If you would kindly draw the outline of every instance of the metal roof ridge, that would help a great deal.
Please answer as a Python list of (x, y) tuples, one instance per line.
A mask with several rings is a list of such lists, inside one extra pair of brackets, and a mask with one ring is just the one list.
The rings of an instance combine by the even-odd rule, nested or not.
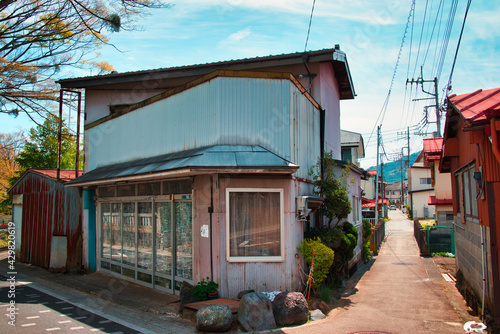
[[(265, 56), (250, 57), (237, 59), (224, 60), (212, 62), (177, 66), (156, 68), (157, 69), (149, 69), (117, 73), (112, 73), (101, 75), (87, 76), (61, 79), (55, 82), (57, 83), (70, 82), (70, 81), (86, 79), (93, 79), (111, 77), (115, 77), (148, 73), (155, 72), (162, 72), (172, 70), (180, 70), (198, 67), (218, 66), (220, 65), (234, 63), (241, 63), (284, 58), (291, 58), (299, 56), (305, 53), (312, 55), (316, 55), (331, 52), (332, 54), (337, 53), (342, 53), (344, 56), (343, 62), (345, 59), (345, 52), (334, 48), (324, 48), (324, 49), (304, 51), (299, 51), (290, 53), (272, 54)], [(335, 60), (340, 61), (339, 59), (332, 59)]]
[(460, 103), (482, 92), (482, 89), (479, 89), (471, 93), (467, 93), (462, 95), (456, 95), (456, 97), (463, 96), (463, 97), (455, 101), (453, 101), (451, 102), (455, 105)]
[[(473, 102), (470, 104), (461, 109), (461, 111), (465, 111), (473, 107), (474, 106), (483, 102), (486, 100), (490, 99), (492, 96), (496, 95), (500, 92), (500, 88), (496, 88), (498, 89), (493, 89), (493, 91), (474, 102)], [(484, 92), (484, 90), (480, 90), (483, 92)], [(478, 94), (474, 95), (475, 96)]]

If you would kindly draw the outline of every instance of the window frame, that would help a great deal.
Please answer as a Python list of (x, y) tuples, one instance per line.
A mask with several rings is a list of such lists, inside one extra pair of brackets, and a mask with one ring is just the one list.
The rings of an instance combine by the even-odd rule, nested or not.
[[(226, 260), (231, 263), (260, 262), (283, 262), (285, 259), (285, 247), (284, 243), (285, 239), (284, 234), (284, 188), (226, 188)], [(243, 192), (256, 193), (260, 192), (273, 193), (279, 193), (280, 199), (280, 256), (230, 256), (230, 192)]]
[(456, 188), (455, 195), (459, 197), (457, 200), (457, 216), (461, 217), (462, 223), (466, 221), (478, 221), (479, 215), (479, 206), (477, 198), (476, 200), (477, 183), (473, 176), (476, 169), (475, 163), (472, 163), (461, 168), (455, 172), (455, 178)]

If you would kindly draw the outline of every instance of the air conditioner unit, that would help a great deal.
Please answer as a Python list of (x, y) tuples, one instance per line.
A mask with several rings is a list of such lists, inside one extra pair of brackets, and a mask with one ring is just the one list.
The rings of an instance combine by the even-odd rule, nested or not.
[(320, 207), (323, 202), (324, 202), (324, 198), (316, 196), (298, 196), (296, 199), (296, 217), (298, 221), (307, 221), (307, 218), (312, 211)]

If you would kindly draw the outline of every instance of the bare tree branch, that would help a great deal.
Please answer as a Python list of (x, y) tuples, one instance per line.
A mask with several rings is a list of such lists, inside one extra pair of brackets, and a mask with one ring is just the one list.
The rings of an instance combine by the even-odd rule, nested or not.
[(109, 45), (106, 33), (134, 29), (134, 19), (143, 16), (147, 9), (166, 8), (171, 6), (161, 0), (47, 0), (43, 1), (21, 0), (0, 0), (0, 113), (8, 113), (16, 115), (20, 112), (24, 112), (33, 120), (31, 113), (42, 115), (53, 109), (57, 100), (58, 88), (54, 81), (62, 68), (70, 66), (81, 68), (86, 68), (98, 65), (103, 70), (113, 71), (112, 65), (102, 62), (95, 62), (88, 60), (99, 56), (93, 56), (101, 45)]

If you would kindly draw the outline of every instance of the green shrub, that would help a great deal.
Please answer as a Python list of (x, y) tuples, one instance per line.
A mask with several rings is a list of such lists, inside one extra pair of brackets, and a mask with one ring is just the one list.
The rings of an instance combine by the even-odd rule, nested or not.
[(298, 252), (303, 256), (310, 268), (312, 264), (312, 259), (313, 257), (312, 252), (314, 249), (315, 255), (314, 260), (313, 277), (313, 281), (311, 285), (315, 289), (319, 288), (321, 284), (327, 276), (330, 268), (334, 260), (334, 251), (322, 243), (320, 238), (313, 239), (306, 239), (302, 240), (300, 244), (297, 248)]
[(372, 228), (372, 224), (367, 220), (362, 220), (363, 226), (363, 258), (365, 262), (368, 262), (371, 258), (370, 244), (371, 236), (373, 232)]
[(327, 286), (322, 284), (319, 289), (320, 298), (323, 302), (328, 303), (330, 302), (330, 288)]
[(204, 301), (208, 299), (208, 295), (211, 294), (216, 293), (218, 288), (218, 284), (212, 281), (211, 282), (209, 277), (206, 277), (206, 280), (204, 279), (197, 283), (193, 290), (193, 293), (197, 301)]
[(322, 243), (333, 250), (335, 254), (333, 265), (330, 268), (326, 281), (330, 285), (337, 287), (341, 284), (343, 279), (347, 274), (348, 262), (352, 259), (354, 250), (358, 241), (358, 231), (353, 225), (346, 221), (343, 225), (332, 228), (326, 228), (324, 227), (311, 229), (305, 233), (305, 238), (320, 238)]

